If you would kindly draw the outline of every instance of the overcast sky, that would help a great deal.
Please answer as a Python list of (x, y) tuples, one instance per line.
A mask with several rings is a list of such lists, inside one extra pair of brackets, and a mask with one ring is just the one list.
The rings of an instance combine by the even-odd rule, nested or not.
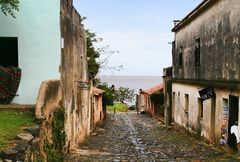
[(116, 71), (102, 70), (101, 75), (153, 75), (162, 76), (162, 68), (171, 66), (171, 44), (168, 43), (173, 41), (173, 34), (171, 30), (173, 27), (173, 20), (178, 20), (183, 18), (199, 4), (203, 0), (74, 0), (75, 7), (81, 15), (88, 18), (84, 22), (85, 27), (96, 33), (98, 37), (103, 38), (103, 45), (109, 45), (112, 50), (120, 51), (109, 58), (109, 66), (123, 65), (123, 69), (120, 71)]

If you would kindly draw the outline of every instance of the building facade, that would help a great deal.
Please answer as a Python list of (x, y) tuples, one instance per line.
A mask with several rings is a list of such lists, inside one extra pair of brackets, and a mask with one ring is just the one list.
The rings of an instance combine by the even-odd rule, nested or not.
[[(75, 151), (80, 143), (89, 136), (91, 131), (95, 128), (96, 124), (103, 119), (102, 100), (102, 95), (103, 91), (94, 87), (93, 87), (88, 75), (87, 47), (86, 42), (86, 34), (82, 24), (81, 23), (82, 19), (80, 15), (73, 6), (73, 0), (61, 0), (60, 11), (61, 38), (63, 45), (61, 49), (61, 63), (59, 68), (60, 74), (60, 80), (47, 80), (42, 83), (38, 96), (35, 113), (37, 119), (42, 119), (40, 139), (42, 141), (47, 141), (51, 144), (52, 132), (52, 127), (48, 126), (52, 124), (55, 109), (56, 110), (60, 107), (64, 108), (64, 128), (66, 137), (65, 142), (65, 152)], [(42, 149), (43, 147), (44, 142), (40, 142)]]
[[(171, 108), (173, 120), (191, 132), (195, 133), (208, 139), (214, 143), (219, 143), (221, 138), (227, 142), (230, 129), (234, 122), (240, 120), (239, 109), (240, 105), (239, 101), (240, 91), (240, 18), (240, 0), (205, 0), (183, 19), (176, 24), (172, 30), (175, 34), (172, 53), (173, 62), (172, 73), (172, 95), (171, 93), (172, 104)], [(204, 94), (199, 93), (204, 91)]]
[(54, 79), (59, 79), (60, 75), (58, 71), (60, 63), (61, 52), (60, 7), (60, 0), (43, 0), (39, 1), (25, 0), (20, 0), (19, 12), (15, 12), (16, 19), (10, 16), (6, 16), (0, 11), (0, 18), (1, 22), (0, 29), (0, 65), (11, 66), (17, 66), (21, 68), (22, 74), (18, 91), (12, 102), (12, 103), (23, 104), (35, 104), (37, 97), (39, 88), (43, 80)]
[[(6, 65), (20, 67), (22, 71), (22, 77), (20, 83), (20, 89), (12, 103), (27, 104), (36, 104), (35, 117), (40, 121), (40, 133), (39, 137), (36, 141), (38, 142), (39, 152), (35, 151), (30, 153), (35, 157), (37, 161), (42, 157), (46, 162), (47, 153), (44, 149), (45, 144), (53, 144), (53, 124), (54, 112), (60, 109), (64, 110), (64, 131), (65, 141), (64, 149), (65, 153), (76, 150), (80, 142), (90, 135), (91, 130), (93, 130), (98, 122), (103, 118), (102, 101), (102, 95), (103, 91), (93, 87), (89, 78), (88, 73), (87, 47), (85, 30), (82, 24), (82, 18), (73, 5), (73, 0), (54, 0), (48, 1), (44, 0), (40, 2), (27, 0), (20, 1), (20, 12), (16, 14), (16, 19), (0, 15), (1, 21), (0, 32), (0, 51), (1, 55), (0, 64), (5, 66), (6, 62), (10, 64)], [(14, 51), (2, 47), (1, 42), (12, 42), (17, 45)], [(11, 51), (10, 56), (8, 55), (7, 51)], [(10, 43), (7, 47), (11, 47)]]
[[(163, 97), (163, 85), (162, 83), (155, 86), (145, 90), (143, 90), (143, 93), (142, 93), (144, 97), (141, 99), (144, 99), (144, 101), (140, 101), (140, 102), (144, 102), (145, 107), (145, 111), (152, 116), (157, 116), (162, 117), (164, 116), (163, 109), (161, 102), (164, 99), (160, 97), (162, 96)], [(154, 101), (161, 101), (158, 103), (154, 103)], [(152, 96), (152, 100), (151, 98)]]
[(104, 117), (104, 115), (102, 103), (102, 98), (104, 91), (95, 87), (92, 87), (91, 94), (92, 92), (91, 97), (91, 130), (93, 130), (97, 125)]

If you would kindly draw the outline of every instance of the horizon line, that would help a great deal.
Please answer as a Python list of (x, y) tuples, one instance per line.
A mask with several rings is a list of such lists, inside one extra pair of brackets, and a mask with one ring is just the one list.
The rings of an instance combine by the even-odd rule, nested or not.
[(106, 77), (111, 76), (111, 77), (118, 76), (127, 76), (131, 77), (131, 76), (135, 77), (142, 76), (147, 76), (152, 77), (150, 76), (155, 77), (162, 77), (162, 75), (98, 75), (98, 77), (103, 77), (108, 76)]

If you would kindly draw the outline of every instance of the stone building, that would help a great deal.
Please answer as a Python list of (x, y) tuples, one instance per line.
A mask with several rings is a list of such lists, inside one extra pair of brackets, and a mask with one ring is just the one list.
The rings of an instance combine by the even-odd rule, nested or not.
[[(155, 86), (145, 90), (144, 89), (142, 93), (144, 97), (140, 98), (140, 100), (142, 99), (145, 101), (141, 101), (139, 102), (144, 102), (145, 107), (145, 111), (150, 114), (150, 115), (155, 116), (155, 115), (163, 117), (164, 115), (162, 110), (163, 110), (160, 104), (158, 105), (154, 104), (154, 102), (152, 101), (150, 96), (153, 94), (157, 94), (163, 93), (163, 84), (162, 83)], [(160, 98), (158, 94), (158, 96), (160, 101)]]
[[(41, 122), (40, 127), (40, 137), (36, 139), (39, 150), (33, 150), (30, 156), (38, 159), (32, 160), (37, 162), (41, 156), (45, 161), (47, 158), (46, 150), (44, 148), (46, 144), (53, 144), (53, 129), (54, 111), (63, 109), (64, 127), (62, 133), (64, 132), (65, 143), (63, 149), (65, 153), (76, 150), (78, 144), (84, 140), (89, 135), (91, 131), (103, 117), (102, 104), (102, 90), (92, 87), (91, 81), (89, 80), (88, 73), (87, 48), (85, 31), (81, 23), (82, 18), (73, 6), (73, 0), (50, 0), (52, 1), (42, 0), (41, 2), (28, 0), (22, 0), (20, 3), (20, 12), (16, 14), (17, 19), (0, 15), (1, 20), (0, 33), (0, 51), (1, 55), (0, 64), (9, 63), (10, 67), (13, 64), (22, 69), (22, 77), (20, 83), (20, 89), (17, 97), (14, 98), (13, 103), (28, 104), (36, 104), (35, 115), (37, 119)], [(5, 43), (14, 43), (14, 50), (10, 50), (12, 44), (7, 44), (7, 48), (2, 48)], [(7, 54), (10, 51), (11, 55)]]
[[(88, 67), (85, 31), (81, 22), (82, 20), (79, 14), (73, 6), (73, 0), (61, 0), (59, 16), (60, 16), (61, 38), (62, 42), (61, 55), (61, 63), (59, 68), (60, 74), (60, 80), (47, 80), (43, 82), (40, 88), (36, 105), (36, 109), (35, 113), (37, 118), (44, 121), (41, 124), (40, 140), (42, 145), (39, 149), (43, 148), (44, 141), (52, 142), (51, 140), (52, 134), (51, 136), (52, 129), (51, 125), (54, 112), (58, 107), (63, 107), (65, 111), (64, 118), (64, 125), (66, 136), (65, 152), (68, 152), (76, 150), (79, 143), (81, 142), (89, 135), (91, 131), (102, 118), (102, 111), (101, 98), (103, 91), (99, 89), (92, 87), (91, 81), (89, 80), (88, 73)], [(46, 156), (44, 152), (42, 152), (42, 156)]]
[(222, 137), (227, 142), (230, 129), (234, 122), (240, 119), (239, 111), (240, 105), (239, 101), (240, 91), (240, 4), (240, 0), (204, 0), (196, 8), (180, 21), (176, 23), (172, 30), (175, 34), (172, 53), (173, 62), (172, 73), (172, 94), (171, 92), (172, 105), (171, 109), (172, 119), (177, 123), (184, 127), (189, 131), (195, 133), (208, 139), (214, 143), (219, 143)]
[(86, 50), (86, 40), (85, 31), (81, 23), (81, 17), (73, 6), (73, 0), (61, 0), (60, 14), (61, 34), (61, 38), (64, 43), (64, 45), (61, 51), (61, 65), (60, 70), (61, 76), (60, 81), (60, 85), (62, 93), (62, 105), (65, 109), (65, 129), (67, 138), (66, 139), (67, 146), (70, 150), (74, 150), (79, 142), (83, 141), (90, 133), (90, 123), (91, 118), (90, 101), (90, 81), (88, 77), (87, 53)]
[(102, 103), (102, 96), (104, 92), (104, 91), (95, 87), (92, 87), (91, 93), (92, 91), (91, 100), (91, 130), (93, 130), (99, 122), (100, 121), (104, 118), (104, 115)]

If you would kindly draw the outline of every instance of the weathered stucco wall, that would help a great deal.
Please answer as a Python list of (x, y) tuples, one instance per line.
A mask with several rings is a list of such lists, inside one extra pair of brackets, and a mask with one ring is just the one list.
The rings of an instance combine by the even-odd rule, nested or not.
[(150, 95), (146, 93), (144, 93), (144, 97), (145, 107), (146, 105), (145, 109), (147, 113), (153, 116), (154, 114), (155, 116), (155, 109), (157, 108), (155, 108), (153, 103), (152, 103), (150, 99)]
[(91, 114), (92, 116), (91, 121), (92, 125), (91, 123), (91, 129), (94, 129), (97, 124), (102, 120), (104, 116), (103, 115), (102, 99), (102, 94), (93, 94), (92, 99)]
[[(52, 142), (52, 121), (54, 110), (60, 106), (61, 106), (61, 96), (60, 81), (58, 80), (46, 80), (48, 81), (43, 81), (40, 87), (37, 100), (35, 112), (35, 115), (38, 120), (41, 121), (40, 127), (40, 131), (38, 143), (38, 151), (36, 150), (32, 150), (31, 154), (36, 154), (40, 153), (41, 157), (37, 157), (35, 158), (42, 159), (46, 159), (46, 154), (44, 148), (46, 141), (50, 143)], [(38, 160), (36, 159), (35, 159), (31, 161)]]
[[(45, 160), (48, 158), (49, 149), (53, 151), (56, 138), (56, 133), (64, 138), (62, 142), (66, 142), (64, 146), (60, 148), (54, 148), (57, 149), (61, 149), (61, 154), (64, 152), (74, 151), (79, 143), (83, 141), (90, 133), (91, 129), (94, 129), (96, 125), (103, 117), (102, 104), (102, 95), (103, 91), (95, 88), (97, 92), (94, 91), (88, 79), (88, 70), (87, 61), (86, 42), (85, 31), (81, 23), (81, 17), (73, 7), (72, 4), (72, 0), (61, 0), (61, 23), (60, 21), (61, 29), (62, 46), (61, 55), (61, 65), (59, 69), (61, 76), (60, 80), (48, 80), (43, 82), (39, 90), (39, 94), (37, 99), (35, 115), (41, 122), (39, 142), (39, 149), (38, 151), (42, 157), (38, 157)], [(61, 127), (59, 131), (53, 127), (57, 125)], [(37, 157), (39, 155), (33, 151), (32, 153)], [(64, 117), (64, 126), (61, 124), (63, 120)], [(60, 123), (56, 123), (59, 119)], [(62, 131), (63, 128), (66, 132)]]
[[(198, 109), (198, 98), (201, 98), (198, 94), (198, 89), (202, 87), (200, 87), (192, 85), (188, 85), (176, 83), (172, 83), (173, 98), (172, 105), (174, 113), (174, 120), (181, 125), (197, 133), (197, 130), (199, 127), (197, 120), (200, 115)], [(212, 113), (210, 111), (209, 105), (211, 105), (208, 100), (204, 102), (203, 123), (203, 128), (202, 133), (206, 138), (209, 135), (205, 132), (209, 132), (210, 128), (209, 129), (210, 123), (210, 117), (208, 114)], [(185, 94), (189, 94), (189, 107), (188, 111), (186, 111), (185, 106)]]
[[(228, 125), (225, 124), (229, 121), (223, 117), (224, 112), (223, 107), (223, 99), (229, 100), (230, 95), (236, 96), (240, 96), (240, 92), (237, 90), (230, 90), (219, 88), (215, 88), (216, 97), (215, 99), (216, 103), (214, 107), (212, 107), (212, 103), (214, 99), (210, 99), (203, 101), (203, 118), (200, 118), (199, 103), (199, 99), (200, 97), (198, 93), (199, 90), (206, 87), (199, 85), (193, 85), (177, 83), (172, 83), (172, 90), (173, 93), (172, 98), (172, 106), (174, 113), (174, 121), (184, 127), (191, 132), (201, 135), (214, 142), (219, 143), (221, 135), (221, 129), (224, 127), (228, 129)], [(185, 110), (185, 104), (186, 100), (185, 98), (185, 94), (189, 94), (189, 108), (187, 113)], [(215, 115), (215, 123), (214, 127), (211, 126), (211, 114)], [(211, 135), (211, 127), (214, 128), (213, 138)], [(215, 113), (212, 112), (215, 108)], [(240, 102), (238, 106), (240, 108)], [(240, 122), (240, 114), (239, 117)]]
[[(217, 81), (235, 81), (239, 82), (240, 78), (240, 32), (240, 0), (217, 0), (212, 3), (207, 9), (180, 29), (175, 32), (175, 50), (173, 50), (173, 78), (183, 79), (219, 80)], [(198, 69), (195, 64), (195, 54), (194, 52), (196, 43), (195, 41), (200, 37), (200, 65)], [(180, 49), (181, 45), (183, 49), (183, 60), (182, 69), (179, 65), (179, 59)]]
[(63, 107), (65, 107), (65, 129), (67, 137), (67, 145), (69, 150), (74, 150), (77, 144), (83, 140), (90, 132), (90, 112), (89, 105), (90, 101), (88, 73), (87, 63), (86, 44), (85, 32), (81, 23), (81, 17), (73, 7), (72, 4), (72, 0), (61, 0), (61, 36), (64, 41), (64, 47), (62, 48), (61, 63), (61, 75), (62, 99)]
[(36, 118), (40, 119), (44, 119), (49, 113), (53, 112), (56, 107), (60, 105), (59, 103), (61, 99), (61, 95), (60, 82), (59, 80), (45, 80), (47, 81), (43, 81), (39, 89), (38, 97), (37, 99), (35, 113)]

